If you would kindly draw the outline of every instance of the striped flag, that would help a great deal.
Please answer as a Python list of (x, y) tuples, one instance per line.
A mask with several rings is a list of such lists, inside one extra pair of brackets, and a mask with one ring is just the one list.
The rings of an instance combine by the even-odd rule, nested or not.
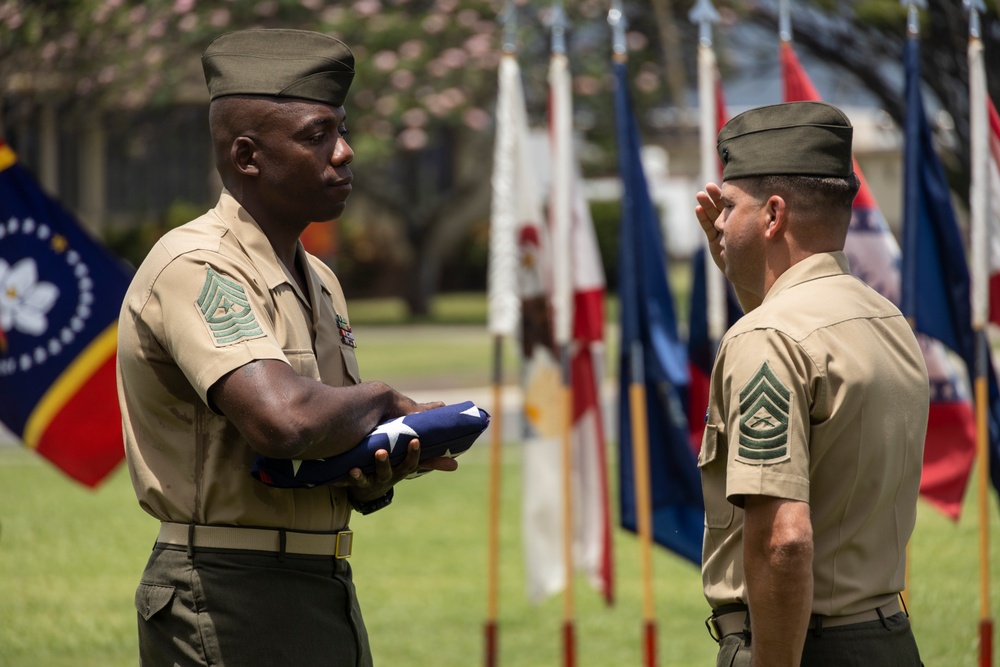
[[(919, 39), (910, 35), (904, 48), (907, 110), (904, 132), (904, 206), (901, 311), (914, 322), (915, 330), (939, 340), (962, 358), (971, 376), (975, 368), (975, 349), (970, 297), (971, 281), (962, 240), (951, 203), (949, 190), (943, 169), (934, 150), (930, 127), (927, 122), (920, 90)], [(951, 443), (951, 462), (961, 462), (962, 467), (954, 466), (953, 477), (961, 477), (963, 492), (975, 453), (975, 429), (970, 406), (969, 411), (969, 439)], [(996, 379), (991, 362), (987, 369), (989, 396), (988, 414), (992, 467), (995, 473), (1000, 403), (997, 399)], [(931, 374), (932, 399), (931, 414), (933, 418), (937, 388)], [(961, 493), (953, 501), (960, 504)], [(952, 516), (958, 517), (957, 505)]]
[[(553, 54), (550, 64), (550, 137), (553, 159), (548, 230), (524, 226), (518, 235), (522, 259), (522, 291), (525, 307), (525, 354), (530, 353), (525, 370), (525, 405), (529, 432), (524, 451), (523, 527), (529, 599), (536, 602), (565, 588), (567, 579), (563, 557), (562, 455), (560, 441), (564, 426), (559, 402), (561, 379), (555, 346), (569, 344), (572, 391), (572, 452), (573, 560), (575, 569), (583, 572), (609, 603), (613, 597), (613, 572), (603, 419), (599, 391), (604, 370), (603, 323), (604, 275), (590, 213), (580, 186), (579, 168), (572, 149), (572, 106), (568, 61), (563, 54)], [(550, 298), (550, 309), (536, 299), (544, 289)], [(548, 262), (533, 259), (551, 257)]]
[[(971, 20), (968, 52), (969, 65), (971, 174), (970, 193), (970, 235), (972, 275), (972, 325), (975, 344), (975, 380), (977, 400), (985, 389), (986, 433), (976, 433), (984, 438), (985, 451), (977, 451), (977, 460), (988, 459), (984, 463), (995, 488), (1000, 490), (1000, 390), (997, 385), (986, 328), (989, 321), (996, 323), (997, 309), (994, 304), (997, 298), (1000, 236), (1000, 186), (1000, 120), (989, 96), (984, 61), (983, 43), (978, 34), (978, 20)], [(978, 19), (978, 12), (982, 7), (971, 6), (972, 19)]]
[(43, 192), (35, 180), (19, 163), (14, 152), (0, 140), (0, 342), (0, 421), (29, 447), (51, 461), (67, 475), (88, 486), (97, 486), (123, 459), (122, 421), (118, 404), (115, 373), (118, 313), (131, 276), (123, 265), (85, 232), (67, 210)]
[[(971, 401), (961, 377), (962, 370), (953, 363), (941, 342), (919, 331), (917, 336), (930, 377), (931, 400), (920, 490), (923, 497), (948, 516), (957, 521), (975, 453), (975, 424)], [(853, 167), (862, 185), (855, 200), (845, 249), (853, 273), (895, 304), (900, 306), (900, 249), (880, 210), (856, 159)], [(820, 96), (801, 65), (791, 44), (786, 41), (781, 44), (781, 60), (785, 101), (821, 100)]]

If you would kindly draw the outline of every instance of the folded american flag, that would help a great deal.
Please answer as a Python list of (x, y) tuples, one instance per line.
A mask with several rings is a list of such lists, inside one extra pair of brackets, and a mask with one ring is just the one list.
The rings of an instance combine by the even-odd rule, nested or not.
[(368, 476), (375, 471), (375, 452), (380, 449), (388, 450), (390, 463), (395, 466), (405, 458), (410, 440), (417, 437), (421, 442), (420, 460), (445, 456), (454, 458), (468, 450), (489, 424), (490, 415), (469, 401), (399, 417), (382, 423), (351, 450), (327, 459), (309, 460), (279, 459), (261, 456), (256, 459), (251, 472), (254, 477), (267, 485), (285, 488), (310, 487), (337, 482), (346, 479), (351, 469), (359, 468)]

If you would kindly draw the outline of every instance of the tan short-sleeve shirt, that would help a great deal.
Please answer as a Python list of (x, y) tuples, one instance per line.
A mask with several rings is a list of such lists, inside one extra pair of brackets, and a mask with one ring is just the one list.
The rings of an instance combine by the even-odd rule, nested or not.
[(272, 359), (288, 363), (298, 374), (332, 386), (356, 385), (360, 380), (349, 331), (345, 299), (336, 277), (321, 261), (298, 248), (297, 260), (305, 269), (309, 294), (303, 293), (277, 257), (259, 226), (228, 192), (224, 191), (217, 206), (201, 217), (164, 235), (140, 266), (125, 297), (119, 321), (118, 382), (128, 466), (140, 506), (159, 520), (188, 523), (259, 526), (321, 531), (340, 529), (347, 525), (350, 510), (344, 490), (329, 486), (310, 489), (275, 489), (253, 479), (249, 472), (256, 455), (229, 420), (213, 410), (206, 401), (209, 388), (227, 373), (253, 360)]
[(844, 615), (868, 610), (890, 601), (904, 586), (905, 548), (914, 525), (929, 401), (929, 385), (923, 358), (909, 326), (895, 306), (850, 274), (844, 253), (817, 254), (791, 267), (775, 282), (760, 306), (743, 317), (724, 336), (713, 371), (706, 429), (699, 458), (706, 510), (703, 568), (704, 593), (712, 607), (747, 600), (743, 568), (742, 503), (747, 494), (803, 501), (810, 505), (814, 537), (814, 583), (813, 614)]

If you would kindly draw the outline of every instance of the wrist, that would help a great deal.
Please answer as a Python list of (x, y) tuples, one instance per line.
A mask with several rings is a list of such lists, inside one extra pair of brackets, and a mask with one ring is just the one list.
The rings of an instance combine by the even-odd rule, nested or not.
[(367, 515), (389, 506), (392, 501), (395, 489), (391, 487), (384, 495), (370, 500), (364, 501), (358, 500), (353, 493), (348, 493), (348, 499), (353, 509), (363, 515)]

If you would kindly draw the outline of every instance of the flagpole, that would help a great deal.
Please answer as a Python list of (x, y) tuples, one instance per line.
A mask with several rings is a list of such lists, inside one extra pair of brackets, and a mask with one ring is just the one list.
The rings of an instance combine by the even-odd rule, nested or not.
[[(487, 571), (487, 610), (484, 625), (485, 667), (497, 667), (498, 661), (499, 568), (503, 405), (502, 401), (503, 361), (503, 341), (516, 325), (519, 306), (512, 279), (516, 270), (514, 231), (515, 220), (509, 206), (514, 196), (512, 175), (517, 166), (513, 164), (512, 141), (517, 138), (508, 135), (515, 130), (507, 118), (505, 123), (498, 122), (494, 170), (494, 219), (491, 223), (490, 327), (493, 331), (492, 395), (495, 418), (492, 423), (489, 465)], [(502, 50), (504, 59), (512, 59), (516, 50), (516, 10), (512, 2), (508, 0), (507, 6), (498, 19), (504, 27)], [(498, 116), (508, 112), (508, 107), (498, 103)], [(501, 78), (505, 65), (501, 63)], [(510, 94), (506, 89), (500, 94)]]
[[(719, 183), (720, 178), (716, 148), (718, 128), (716, 89), (717, 66), (713, 46), (712, 26), (721, 19), (711, 0), (698, 0), (689, 12), (689, 20), (699, 26), (698, 68), (701, 180), (702, 184)], [(716, 351), (727, 324), (727, 306), (725, 277), (711, 261), (705, 261), (705, 270), (708, 330), (713, 352)], [(710, 257), (706, 242), (706, 260)]]
[(498, 650), (498, 630), (497, 623), (499, 603), (499, 539), (502, 435), (501, 431), (502, 417), (502, 362), (503, 336), (497, 334), (494, 338), (493, 353), (493, 390), (492, 394), (495, 418), (492, 423), (492, 431), (490, 452), (488, 552), (488, 581), (487, 614), (484, 627), (485, 639), (485, 667), (496, 667)]
[(986, 76), (984, 67), (979, 12), (986, 10), (981, 0), (963, 0), (970, 15), (968, 52), (970, 87), (970, 130), (971, 178), (970, 195), (972, 285), (972, 323), (976, 345), (975, 376), (975, 395), (977, 442), (980, 580), (979, 663), (981, 667), (990, 667), (992, 663), (992, 644), (993, 626), (990, 609), (989, 556), (989, 515), (988, 511), (989, 477), (988, 374), (990, 352), (986, 329), (989, 313), (988, 253), (989, 245), (989, 137)]
[[(643, 654), (645, 667), (655, 667), (657, 660), (657, 637), (653, 585), (652, 552), (652, 521), (649, 452), (648, 417), (646, 410), (646, 395), (644, 371), (644, 350), (640, 340), (629, 342), (630, 375), (629, 396), (633, 462), (633, 477), (635, 481), (636, 526), (639, 539), (640, 557), (640, 567), (643, 595)], [(608, 21), (612, 28), (613, 40), (613, 59), (619, 63), (626, 63), (628, 59), (625, 37), (626, 20), (622, 10), (620, 0), (612, 0)]]
[(559, 350), (562, 387), (561, 396), (562, 402), (563, 556), (565, 572), (562, 639), (564, 667), (575, 667), (575, 634), (573, 536), (572, 444), (573, 400), (571, 368), (572, 306), (572, 275), (570, 251), (570, 228), (572, 216), (571, 172), (572, 168), (571, 145), (572, 101), (568, 78), (568, 63), (565, 40), (566, 17), (561, 0), (552, 7), (551, 32), (551, 49), (550, 94), (552, 98), (553, 181), (550, 216), (553, 239), (553, 273), (554, 339)]
[[(907, 38), (917, 38), (919, 34), (919, 8), (926, 8), (926, 0), (900, 0), (901, 4), (907, 7), (908, 12), (907, 29)], [(911, 553), (910, 542), (908, 541), (906, 547), (906, 557), (904, 573), (904, 589), (901, 594), (904, 605), (909, 606), (911, 600), (910, 589), (911, 567)], [(911, 327), (915, 327), (915, 322), (910, 320)], [(790, 0), (781, 0), (787, 2)], [(970, 374), (973, 371), (969, 369)]]

